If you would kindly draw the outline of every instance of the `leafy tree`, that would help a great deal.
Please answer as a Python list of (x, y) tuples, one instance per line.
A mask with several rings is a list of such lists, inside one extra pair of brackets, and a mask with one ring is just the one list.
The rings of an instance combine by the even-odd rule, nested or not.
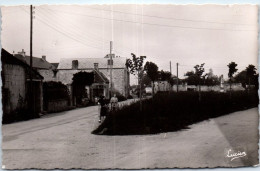
[(71, 80), (73, 80), (72, 84), (73, 88), (73, 96), (76, 97), (77, 104), (81, 104), (81, 100), (82, 98), (85, 94), (85, 86), (88, 86), (93, 84), (94, 82), (94, 74), (93, 72), (87, 73), (89, 72), (81, 72), (83, 71), (79, 72), (73, 75), (73, 79)]
[(250, 82), (253, 77), (256, 73), (256, 69), (254, 65), (248, 65), (248, 67), (246, 69), (246, 74), (248, 79), (248, 83), (250, 87), (251, 82)]
[[(132, 53), (131, 52), (132, 59), (127, 59), (126, 64), (125, 64), (127, 68), (128, 70), (129, 68), (130, 73), (136, 76), (137, 76), (138, 80), (138, 84), (140, 88), (140, 90), (142, 89), (141, 86), (141, 81), (142, 77), (141, 77), (143, 70), (143, 65), (144, 59), (147, 57), (145, 56), (136, 57), (136, 55)], [(142, 107), (141, 108), (142, 104), (141, 106), (142, 102), (141, 99), (142, 95), (142, 91), (140, 91), (140, 111)]]
[(213, 70), (211, 69), (208, 70), (210, 71), (206, 74), (205, 75), (206, 78), (204, 80), (204, 84), (208, 86), (212, 86), (220, 84), (220, 82), (218, 76), (217, 76), (213, 74)]
[(250, 85), (255, 85), (255, 86), (258, 90), (258, 74), (256, 74), (256, 69), (254, 65), (249, 65), (246, 69), (240, 72), (236, 75), (234, 77), (234, 82), (238, 83), (242, 83), (242, 85), (245, 89), (247, 84)]
[(162, 70), (158, 72), (158, 80), (162, 81), (166, 81), (172, 86), (174, 82), (174, 78), (173, 80), (172, 75), (169, 71), (164, 71)]
[[(132, 58), (133, 59), (127, 59), (126, 64), (126, 66), (129, 70), (131, 74), (136, 75), (139, 77), (139, 74), (143, 68), (143, 65), (144, 59), (147, 57), (145, 56), (136, 57), (136, 55), (132, 53), (131, 52)], [(139, 78), (138, 81), (140, 81)]]
[(240, 72), (234, 76), (234, 82), (237, 83), (241, 83), (244, 88), (246, 88), (246, 84), (248, 84), (247, 75), (246, 70), (244, 70)]
[(199, 90), (199, 101), (201, 101), (201, 79), (202, 75), (205, 70), (204, 67), (205, 63), (200, 64), (202, 65), (196, 65), (194, 66), (195, 70), (195, 76), (196, 74), (198, 78)]
[(188, 71), (184, 76), (188, 77), (184, 80), (186, 81), (188, 85), (196, 85), (197, 86), (199, 81), (198, 80), (198, 76), (193, 72), (195, 71)]
[(169, 81), (171, 78), (171, 73), (170, 72), (161, 70), (158, 74), (158, 79), (161, 81)]
[(152, 86), (151, 82), (152, 84), (152, 81), (147, 74), (144, 74), (142, 77), (142, 82), (141, 80), (142, 87), (148, 86)]
[(146, 72), (148, 77), (151, 79), (152, 83), (152, 92), (154, 96), (154, 82), (158, 77), (158, 67), (155, 63), (151, 62), (146, 62), (145, 67), (144, 65), (144, 69)]
[(234, 62), (229, 63), (227, 66), (229, 67), (228, 78), (229, 76), (230, 90), (231, 92), (231, 88), (233, 76), (235, 72), (237, 72), (238, 69), (236, 68), (237, 66), (238, 65)]

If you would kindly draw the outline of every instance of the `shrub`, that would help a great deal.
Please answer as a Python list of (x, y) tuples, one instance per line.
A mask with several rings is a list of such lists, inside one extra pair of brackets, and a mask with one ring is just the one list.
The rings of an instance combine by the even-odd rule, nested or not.
[(133, 97), (134, 96), (128, 95), (127, 99), (133, 99)]
[(198, 101), (198, 92), (193, 92), (163, 93), (161, 92), (155, 95), (153, 99), (147, 99), (142, 102), (142, 111), (139, 110), (140, 106), (140, 103), (135, 103), (124, 107), (120, 110), (113, 113), (109, 113), (108, 117), (105, 120), (93, 133), (98, 134), (105, 128), (107, 128), (103, 134), (112, 135), (120, 135), (143, 134), (148, 134), (172, 131), (175, 131), (186, 128), (191, 124), (237, 111), (255, 107), (258, 105), (258, 96), (257, 92), (251, 92), (250, 94), (244, 91), (242, 92), (232, 92), (232, 96), (231, 99), (229, 93), (207, 92), (201, 92), (201, 102)]
[(44, 82), (43, 85), (43, 95), (44, 109), (47, 109), (48, 101), (55, 100), (65, 99), (69, 100), (69, 91), (66, 85), (65, 85), (60, 82), (57, 82), (51, 81), (49, 82)]

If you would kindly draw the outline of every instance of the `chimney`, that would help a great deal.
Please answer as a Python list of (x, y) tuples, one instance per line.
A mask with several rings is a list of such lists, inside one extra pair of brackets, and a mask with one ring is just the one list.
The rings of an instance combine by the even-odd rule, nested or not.
[(94, 69), (97, 70), (98, 70), (98, 63), (94, 63)]
[(46, 61), (46, 56), (44, 55), (42, 55), (42, 59)]
[(23, 48), (21, 52), (18, 52), (18, 54), (23, 55), (21, 56), (25, 57), (25, 52)]

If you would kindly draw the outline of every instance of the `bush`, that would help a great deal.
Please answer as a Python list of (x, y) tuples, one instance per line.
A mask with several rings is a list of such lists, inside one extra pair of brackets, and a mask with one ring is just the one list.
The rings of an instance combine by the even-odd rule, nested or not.
[(133, 99), (133, 97), (134, 96), (128, 95), (127, 99)]
[(60, 82), (57, 82), (52, 81), (48, 82), (44, 82), (43, 85), (43, 97), (44, 109), (46, 110), (48, 105), (48, 101), (56, 100), (65, 99), (69, 100), (69, 91), (66, 85), (65, 85)]
[(257, 91), (249, 93), (243, 91), (239, 92), (232, 92), (232, 96), (231, 99), (229, 93), (209, 92), (201, 92), (201, 102), (198, 101), (198, 93), (196, 92), (160, 93), (155, 95), (153, 99), (144, 100), (142, 104), (142, 112), (140, 112), (140, 103), (135, 103), (124, 107), (120, 110), (114, 113), (110, 113), (103, 123), (95, 130), (91, 133), (98, 134), (105, 128), (107, 128), (103, 134), (110, 135), (122, 135), (145, 134), (150, 134), (163, 132), (174, 131), (187, 128), (191, 124), (230, 113), (233, 112), (259, 106), (258, 105), (258, 96)]

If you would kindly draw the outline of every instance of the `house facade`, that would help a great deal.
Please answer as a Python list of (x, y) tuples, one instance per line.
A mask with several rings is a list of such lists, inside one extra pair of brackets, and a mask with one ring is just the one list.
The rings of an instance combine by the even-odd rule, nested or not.
[[(42, 57), (32, 57), (32, 65), (33, 69), (37, 70), (43, 77), (44, 78), (44, 82), (51, 81), (56, 81), (57, 67), (53, 64), (49, 63), (46, 59), (46, 56), (43, 55)], [(22, 51), (17, 54), (14, 55), (16, 58), (22, 61), (23, 61), (29, 65), (30, 65), (30, 56), (26, 55), (26, 53), (22, 48)]]
[[(30, 68), (30, 66), (23, 61), (19, 60), (5, 50), (3, 48), (1, 52), (2, 72), (1, 71), (2, 79), (2, 93), (3, 115), (3, 120), (10, 117), (17, 116), (22, 118), (24, 116), (19, 116), (19, 112), (23, 110), (28, 110), (32, 111), (36, 113), (41, 113), (43, 108), (42, 89), (42, 85), (43, 77), (35, 70)], [(29, 98), (33, 98), (31, 104), (29, 104)], [(30, 80), (30, 74), (33, 77)], [(10, 119), (15, 119), (14, 117)]]
[[(109, 59), (107, 58), (62, 58), (58, 66), (57, 79), (57, 81), (59, 81), (66, 85), (70, 86), (72, 83), (73, 79), (73, 75), (77, 73), (82, 71), (85, 72), (92, 72), (95, 68), (100, 73), (110, 82), (110, 66)], [(112, 73), (112, 88), (113, 90), (118, 92), (124, 96), (127, 97), (129, 94), (129, 84), (130, 80), (129, 73), (125, 65), (126, 61), (126, 58), (119, 57), (117, 58), (113, 58)]]

